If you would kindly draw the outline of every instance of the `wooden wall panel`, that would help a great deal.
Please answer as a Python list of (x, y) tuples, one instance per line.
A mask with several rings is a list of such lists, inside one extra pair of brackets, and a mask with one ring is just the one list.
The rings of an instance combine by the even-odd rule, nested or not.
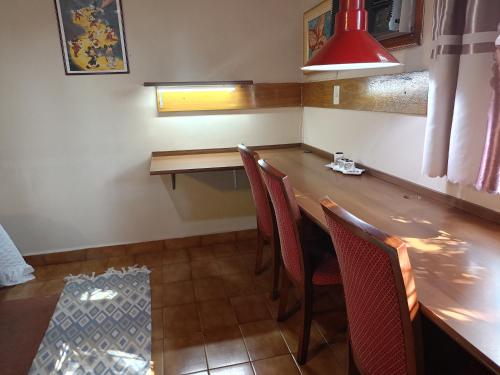
[[(428, 71), (389, 75), (315, 82), (303, 83), (303, 107), (333, 108), (368, 111), (397, 113), (426, 116), (427, 112), (427, 100), (429, 79)], [(340, 104), (333, 105), (333, 85), (340, 85)]]
[(225, 110), (235, 110), (265, 108), (290, 107), (300, 107), (302, 103), (301, 93), (302, 83), (259, 83), (251, 85), (238, 85), (235, 90), (230, 92), (224, 91), (194, 91), (190, 92), (182, 91), (168, 91), (157, 88), (157, 107), (159, 113)]

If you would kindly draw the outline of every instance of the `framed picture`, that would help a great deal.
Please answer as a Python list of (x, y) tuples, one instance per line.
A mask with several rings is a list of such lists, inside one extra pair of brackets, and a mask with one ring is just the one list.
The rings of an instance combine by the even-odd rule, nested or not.
[(121, 0), (54, 0), (57, 14), (64, 65), (66, 74), (71, 75), (96, 74), (129, 73), (129, 69), (121, 5)]
[(323, 47), (323, 46), (333, 34), (333, 25), (334, 21), (332, 15), (332, 0), (326, 0), (306, 12), (303, 19), (304, 43), (303, 50), (304, 64), (311, 58), (313, 57), (315, 53)]

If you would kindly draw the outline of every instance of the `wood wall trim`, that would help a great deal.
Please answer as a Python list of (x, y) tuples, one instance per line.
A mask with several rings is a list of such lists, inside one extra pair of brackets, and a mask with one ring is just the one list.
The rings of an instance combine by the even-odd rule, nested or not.
[(240, 231), (201, 235), (194, 236), (136, 243), (132, 243), (90, 248), (60, 252), (56, 252), (23, 256), (27, 263), (33, 266), (38, 266), (76, 262), (102, 260), (113, 258), (131, 256), (138, 256), (191, 247), (211, 247), (218, 244), (237, 243), (247, 245), (256, 240), (257, 234), (256, 229), (249, 229)]
[[(189, 155), (206, 154), (216, 153), (231, 152), (237, 152), (239, 148), (235, 147), (228, 148), (223, 148), (201, 149), (180, 150), (168, 151), (158, 151), (152, 152), (152, 157), (165, 156)], [(279, 149), (294, 148), (301, 147), (302, 143), (291, 143), (289, 144), (279, 144), (269, 145), (253, 146), (249, 146), (252, 150), (275, 149)]]
[(234, 91), (230, 92), (173, 92), (157, 89), (157, 108), (159, 113), (168, 113), (202, 111), (241, 110), (250, 109), (271, 108), (288, 107), (302, 107), (302, 83), (258, 83), (251, 85), (237, 85)]
[[(406, 73), (303, 83), (272, 83), (238, 84), (233, 92), (211, 92), (197, 91), (189, 92), (179, 91), (173, 92), (163, 90), (157, 86), (156, 98), (158, 112), (166, 114), (205, 111), (243, 110), (265, 108), (294, 107), (313, 107), (396, 113), (413, 115), (426, 116), (429, 76), (427, 71)], [(340, 85), (340, 102), (337, 106), (333, 104), (333, 85)], [(152, 82), (144, 84), (149, 86), (161, 84)]]
[[(385, 181), (409, 190), (415, 193), (415, 196), (409, 196), (408, 199), (417, 199), (421, 196), (435, 200), (439, 202), (466, 212), (472, 215), (500, 224), (500, 212), (495, 211), (485, 207), (464, 200), (447, 194), (436, 191), (395, 176), (361, 164), (357, 163), (361, 168), (366, 169), (366, 173)], [(302, 144), (303, 149), (333, 161), (333, 154), (331, 153), (307, 144)]]
[[(397, 113), (413, 115), (426, 116), (427, 108), (429, 76), (427, 71), (408, 73), (345, 79), (303, 83), (303, 107), (310, 107), (344, 109), (380, 112)], [(333, 105), (333, 85), (340, 85), (340, 104)]]

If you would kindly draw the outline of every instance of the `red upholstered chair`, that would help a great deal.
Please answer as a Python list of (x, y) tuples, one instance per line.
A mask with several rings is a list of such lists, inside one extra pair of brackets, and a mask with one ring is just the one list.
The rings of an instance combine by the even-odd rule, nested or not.
[(349, 328), (350, 352), (350, 373), (358, 373), (374, 375), (397, 375), (422, 373), (422, 361), (418, 360), (420, 343), (418, 305), (413, 275), (405, 244), (398, 238), (389, 236), (355, 217), (326, 197), (321, 202), (340, 266), (343, 281)]
[(241, 143), (238, 147), (246, 173), (248, 177), (256, 209), (257, 219), (257, 249), (255, 271), (256, 275), (261, 271), (263, 248), (264, 243), (270, 243), (273, 259), (273, 266), (272, 299), (278, 298), (279, 279), (279, 275), (281, 264), (281, 259), (278, 234), (274, 224), (274, 215), (267, 191), (262, 178), (257, 162), (259, 155)]
[(310, 242), (305, 238), (304, 223), (291, 186), (288, 177), (263, 160), (257, 161), (263, 172), (263, 177), (273, 204), (280, 239), (282, 260), (285, 272), (282, 277), (282, 288), (280, 294), (280, 300), (278, 316), (278, 320), (283, 320), (286, 315), (286, 309), (289, 286), (292, 282), (300, 292), (301, 302), (302, 327), (297, 356), (297, 363), (302, 364), (306, 363), (312, 317), (313, 301), (313, 286), (329, 286), (342, 284), (338, 264), (333, 250), (329, 248), (321, 249), (321, 245), (315, 246), (320, 242)]

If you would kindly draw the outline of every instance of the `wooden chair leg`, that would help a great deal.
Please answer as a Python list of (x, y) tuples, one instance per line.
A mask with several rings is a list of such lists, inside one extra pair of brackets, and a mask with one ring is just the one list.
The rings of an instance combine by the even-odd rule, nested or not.
[(257, 245), (256, 254), (255, 273), (256, 275), (260, 273), (262, 269), (263, 252), (264, 244), (264, 240), (261, 233), (259, 229), (257, 231)]
[(273, 259), (273, 271), (272, 292), (271, 296), (272, 300), (276, 300), (279, 296), (279, 282), (280, 276), (281, 262), (280, 249), (275, 240), (271, 240), (271, 248)]
[(288, 297), (290, 286), (290, 281), (288, 277), (284, 271), (282, 275), (282, 276), (280, 296), (279, 302), (278, 315), (277, 319), (278, 321), (282, 321), (286, 319), (287, 315), (287, 310), (286, 312), (288, 301)]
[(313, 304), (313, 296), (312, 291), (308, 291), (306, 290), (303, 294), (301, 310), (302, 324), (301, 334), (297, 356), (297, 361), (299, 365), (305, 364), (307, 360), (308, 349), (310, 336), (310, 332), (312, 320)]

